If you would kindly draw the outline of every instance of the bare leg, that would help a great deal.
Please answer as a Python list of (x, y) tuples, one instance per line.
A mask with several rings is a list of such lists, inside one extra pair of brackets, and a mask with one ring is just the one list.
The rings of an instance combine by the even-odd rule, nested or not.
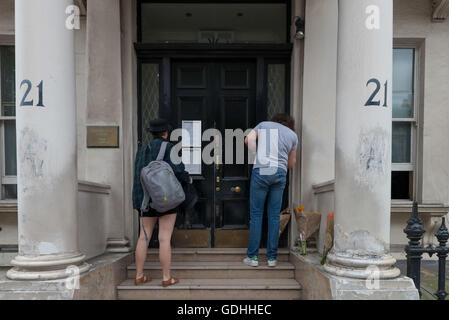
[(167, 280), (171, 279), (170, 266), (171, 268), (171, 240), (172, 234), (176, 219), (176, 212), (175, 214), (171, 214), (159, 217), (159, 256), (163, 271), (163, 281), (167, 281)]
[(157, 217), (140, 217), (140, 235), (136, 247), (135, 257), (136, 259), (136, 279), (141, 278), (144, 274), (143, 270), (147, 254), (147, 246), (145, 236), (143, 229), (143, 225), (144, 225), (146, 233), (148, 237), (148, 242), (151, 238), (152, 234), (155, 224), (157, 220)]

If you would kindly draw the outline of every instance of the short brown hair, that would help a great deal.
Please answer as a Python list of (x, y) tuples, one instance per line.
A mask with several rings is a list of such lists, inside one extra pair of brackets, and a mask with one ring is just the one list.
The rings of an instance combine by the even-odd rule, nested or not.
[(271, 120), (272, 122), (276, 122), (281, 124), (289, 128), (294, 131), (294, 126), (295, 122), (293, 118), (289, 115), (285, 113), (279, 113), (275, 115), (274, 115), (272, 119)]

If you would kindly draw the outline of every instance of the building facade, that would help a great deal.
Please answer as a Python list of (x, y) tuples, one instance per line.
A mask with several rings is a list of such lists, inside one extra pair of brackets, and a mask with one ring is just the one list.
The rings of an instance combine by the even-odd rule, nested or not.
[[(111, 253), (130, 258), (135, 245), (139, 227), (131, 198), (134, 158), (138, 146), (149, 142), (145, 129), (150, 119), (160, 117), (168, 119), (173, 127), (190, 129), (194, 137), (191, 144), (182, 144), (183, 157), (196, 159), (215, 137), (202, 134), (212, 127), (225, 138), (225, 129), (248, 129), (280, 112), (290, 113), (295, 119), (300, 143), (297, 165), (290, 173), (283, 207), (304, 205), (306, 209), (320, 211), (323, 216), (316, 249), (322, 254), (327, 213), (336, 212), (335, 246), (324, 269), (337, 284), (340, 276), (365, 280), (367, 266), (378, 266), (381, 279), (402, 279), (394, 265), (395, 259), (404, 258), (403, 249), (407, 242), (403, 230), (410, 215), (413, 201), (417, 201), (427, 231), (425, 241), (429, 245), (441, 219), (449, 210), (449, 108), (449, 20), (449, 0), (380, 0), (364, 1), (338, 0), (220, 1), (168, 2), (129, 0), (63, 0), (22, 1), (0, 0), (0, 43), (1, 101), (0, 134), (1, 139), (0, 264), (8, 270), (8, 281), (26, 280), (33, 281), (65, 278), (67, 265), (76, 265), (86, 277), (96, 278), (90, 261)], [(201, 248), (245, 248), (248, 238), (249, 214), (248, 206), (250, 165), (225, 164), (222, 153), (213, 163), (188, 165), (201, 198), (193, 211), (178, 218), (173, 239), (174, 247)], [(293, 218), (279, 244), (292, 250), (298, 237), (296, 222)], [(299, 18), (305, 21), (304, 38), (297, 22)], [(411, 288), (407, 294), (399, 298), (415, 297)]]

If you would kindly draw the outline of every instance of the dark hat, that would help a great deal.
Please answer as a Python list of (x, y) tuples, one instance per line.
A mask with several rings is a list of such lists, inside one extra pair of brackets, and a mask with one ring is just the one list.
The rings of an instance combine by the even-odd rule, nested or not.
[(158, 132), (169, 131), (170, 129), (170, 127), (167, 120), (158, 118), (158, 119), (151, 120), (149, 123), (149, 128), (148, 126), (147, 131), (152, 132)]

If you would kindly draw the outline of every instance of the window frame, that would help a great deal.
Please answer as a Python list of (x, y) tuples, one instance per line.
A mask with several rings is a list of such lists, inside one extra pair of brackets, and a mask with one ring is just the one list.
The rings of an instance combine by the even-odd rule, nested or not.
[(413, 118), (392, 118), (392, 126), (394, 122), (405, 122), (411, 124), (410, 159), (409, 163), (392, 163), (391, 171), (403, 171), (412, 172), (413, 176), (411, 198), (413, 199), (392, 199), (393, 202), (405, 202), (420, 201), (422, 188), (420, 183), (422, 170), (421, 166), (422, 160), (422, 152), (420, 152), (422, 144), (422, 123), (424, 103), (423, 95), (424, 85), (423, 81), (424, 71), (424, 39), (395, 38), (393, 42), (393, 49), (414, 49), (413, 76)]
[[(5, 140), (5, 121), (16, 121), (16, 116), (3, 116), (3, 110), (0, 110), (0, 150), (2, 154), (0, 161), (0, 188), (1, 186), (0, 195), (0, 202), (15, 200), (18, 199), (5, 199), (3, 196), (3, 187), (6, 185), (17, 185), (17, 175), (6, 175), (6, 163)], [(14, 36), (4, 35), (0, 35), (0, 46), (11, 46), (15, 47)], [(0, 109), (2, 109), (1, 102), (2, 104), (1, 97), (1, 80), (0, 83)], [(0, 64), (0, 73), (2, 72)]]

